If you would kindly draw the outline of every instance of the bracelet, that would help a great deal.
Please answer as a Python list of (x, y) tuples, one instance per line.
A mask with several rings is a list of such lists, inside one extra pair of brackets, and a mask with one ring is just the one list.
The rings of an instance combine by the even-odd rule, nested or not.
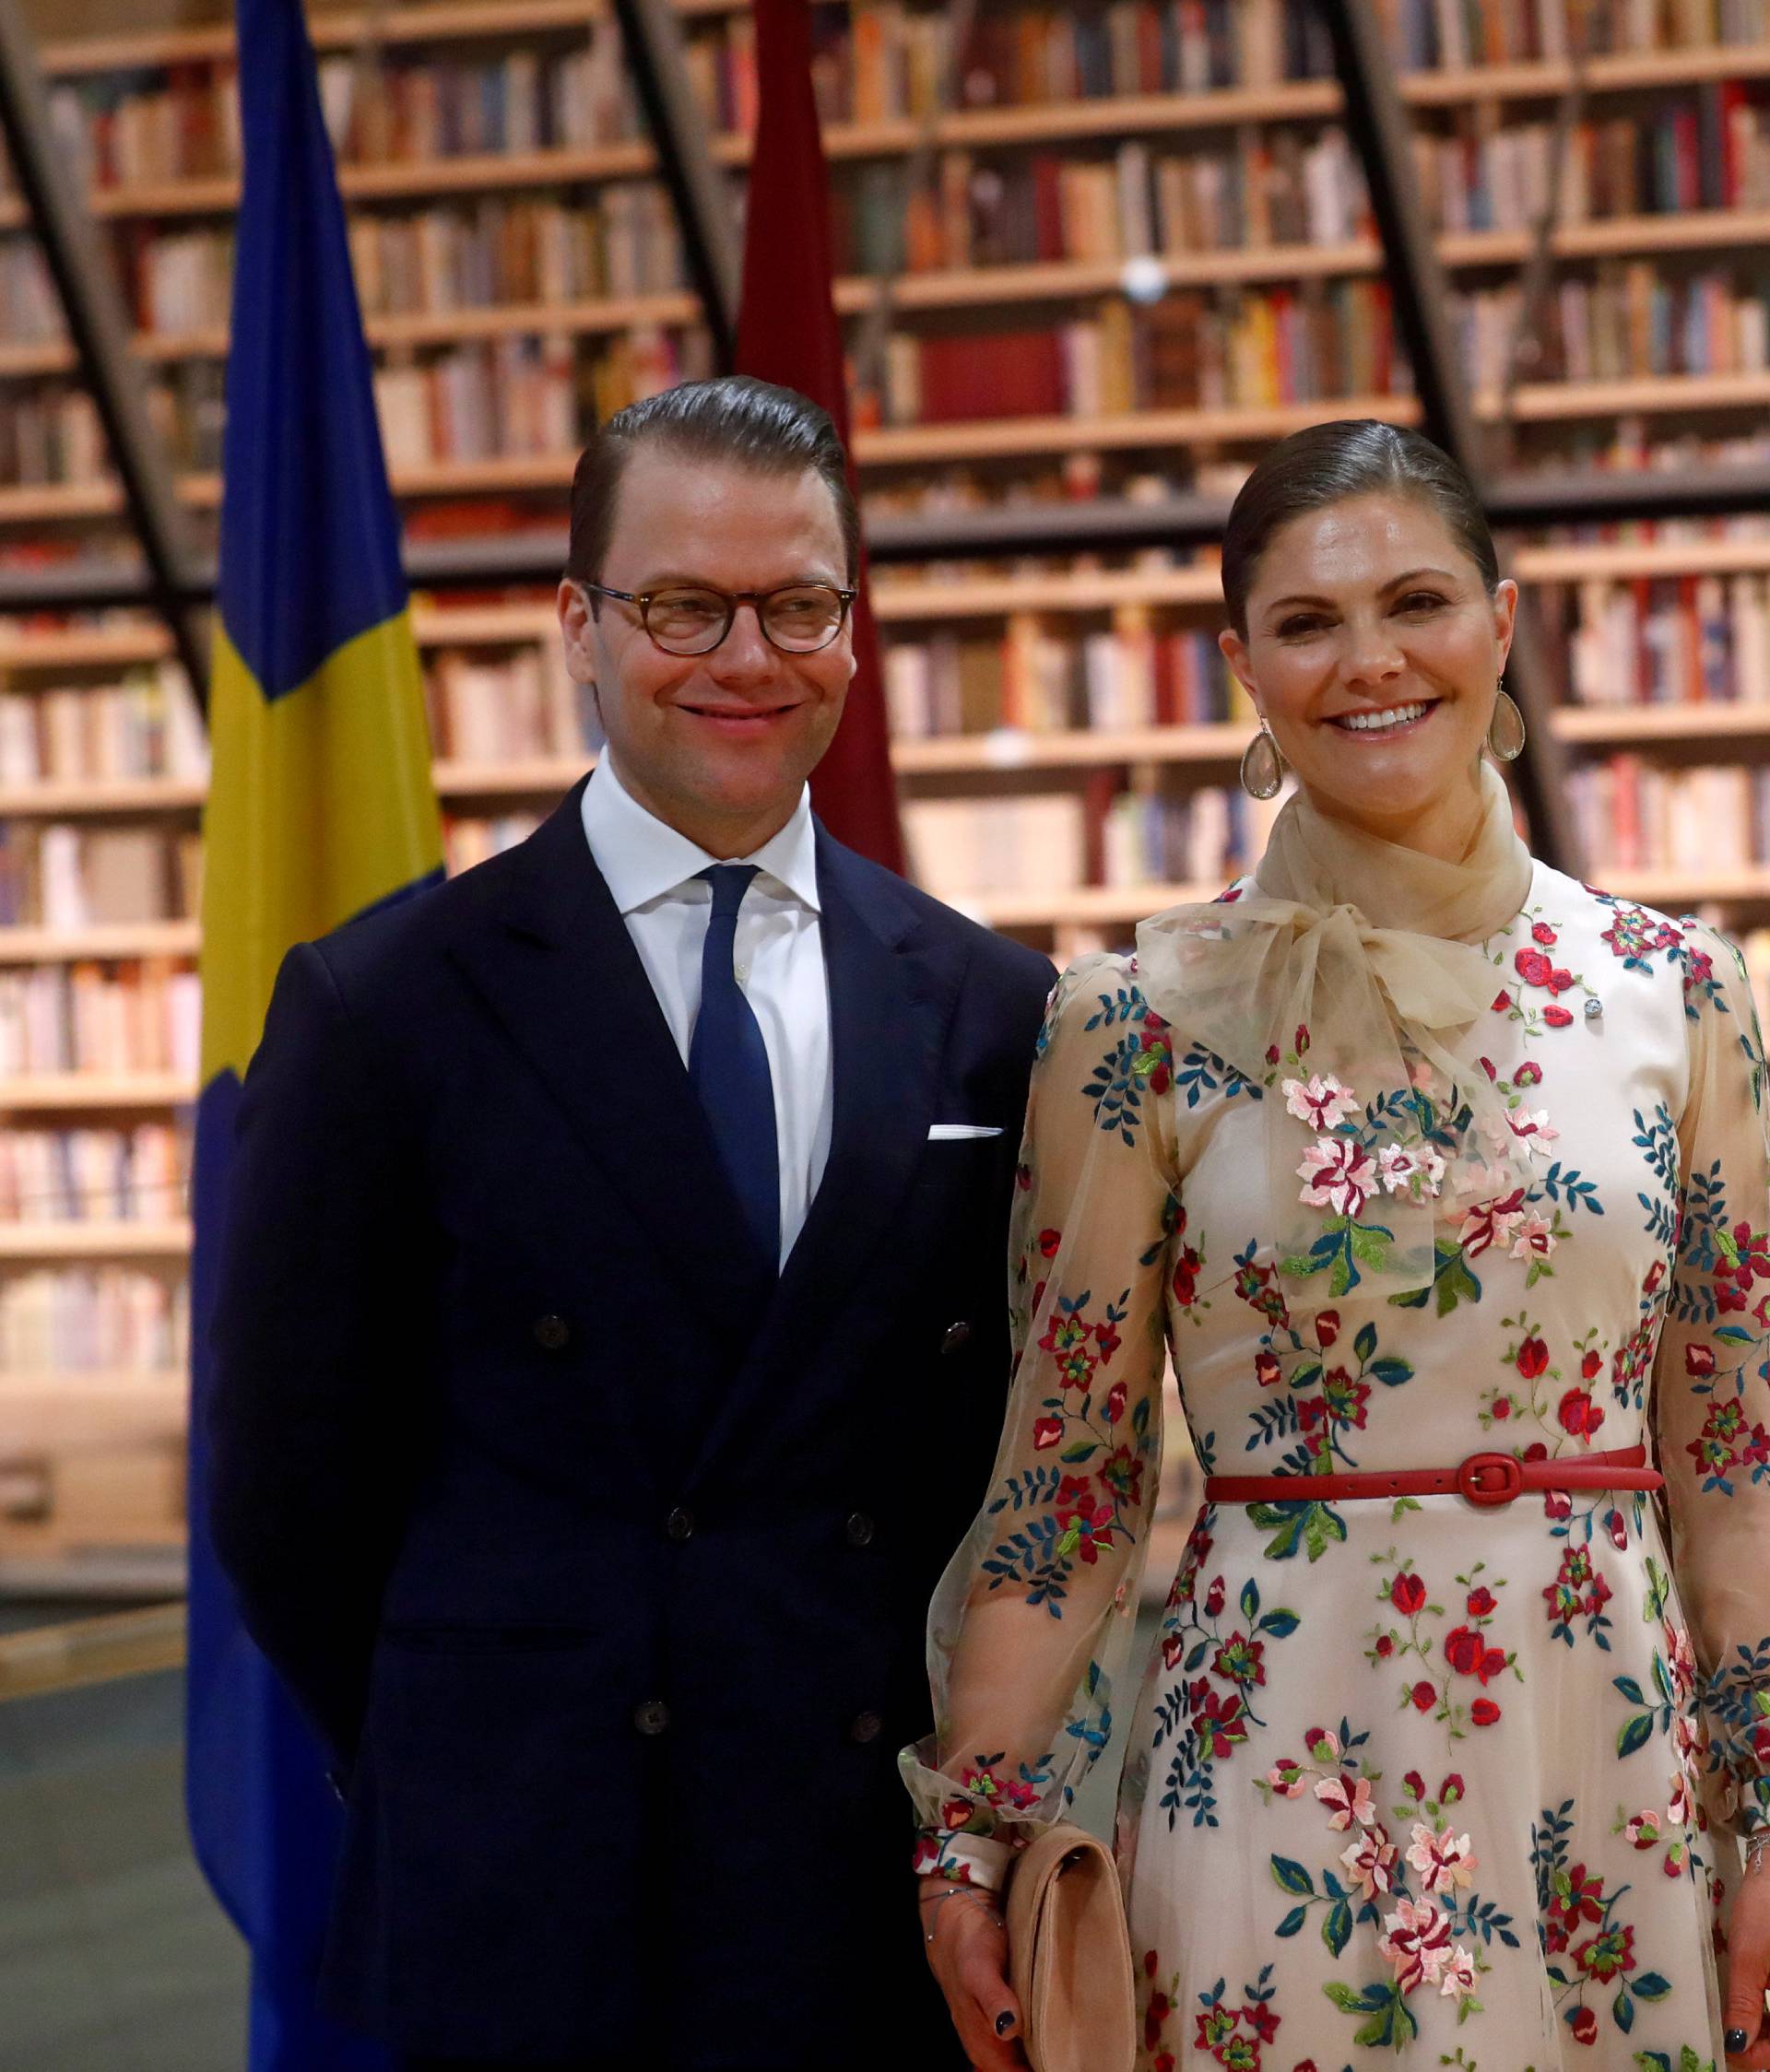
[[(962, 1896), (974, 1901), (984, 1907), (993, 1927), (1001, 1928), (1006, 1925), (1003, 1918), (991, 1904), (986, 1894), (981, 1890), (966, 1885), (954, 1883), (938, 1894), (925, 1910), (925, 1918), (933, 1915), (943, 1902), (955, 1897)], [(931, 1945), (935, 1939), (935, 1930), (931, 1927), (925, 1932), (925, 1942)]]
[(1755, 1875), (1770, 1853), (1770, 1830), (1764, 1830), (1747, 1839), (1743, 1848), (1744, 1870), (1747, 1875)]

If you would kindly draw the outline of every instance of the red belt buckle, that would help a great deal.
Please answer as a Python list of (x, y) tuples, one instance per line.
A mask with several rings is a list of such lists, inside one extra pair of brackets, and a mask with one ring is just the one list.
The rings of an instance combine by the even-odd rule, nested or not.
[(1524, 1487), (1521, 1463), (1513, 1455), (1493, 1452), (1476, 1454), (1464, 1459), (1455, 1470), (1457, 1490), (1471, 1505), (1481, 1508), (1497, 1508), (1513, 1502)]

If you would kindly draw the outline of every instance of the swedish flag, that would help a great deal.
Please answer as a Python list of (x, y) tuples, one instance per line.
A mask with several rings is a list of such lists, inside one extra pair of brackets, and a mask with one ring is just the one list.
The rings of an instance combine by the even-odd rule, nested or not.
[(207, 1340), (242, 1077), (259, 1039), (277, 970), (289, 948), (440, 876), (442, 852), (419, 668), (340, 197), (300, 0), (238, 0), (237, 25), (245, 180), (238, 222), (229, 362), (218, 609), (211, 698), (212, 780), (205, 826), (203, 1081), (195, 1136), (187, 1804), (194, 1843), (206, 1875), (253, 1949), (251, 2072), (354, 2072), (384, 2063), (379, 2053), (336, 2031), (312, 2005), (338, 1823), (317, 1745), (243, 1630), (206, 1532)]

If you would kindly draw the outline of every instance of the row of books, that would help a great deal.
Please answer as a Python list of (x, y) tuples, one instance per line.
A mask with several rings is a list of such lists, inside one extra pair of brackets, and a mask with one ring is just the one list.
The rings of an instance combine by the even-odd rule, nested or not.
[(190, 1304), (188, 1279), (118, 1265), (42, 1267), (0, 1274), (0, 1375), (53, 1372), (150, 1373), (181, 1371), (189, 1363)]
[(187, 1136), (173, 1125), (155, 1123), (123, 1128), (41, 1129), (13, 1126), (0, 1132), (0, 1222), (143, 1222), (173, 1219), (186, 1213), (188, 1172)]
[(1770, 701), (1770, 579), (1756, 574), (1587, 582), (1572, 586), (1542, 586), (1539, 601), (1567, 660), (1567, 687), (1576, 702), (1594, 705)]
[(1620, 754), (1580, 766), (1569, 774), (1567, 791), (1588, 875), (1601, 884), (1604, 870), (1613, 868), (1660, 868), (1687, 872), (1721, 872), (1770, 862), (1770, 767), (1728, 764), (1671, 769), (1631, 754)]
[(927, 185), (906, 194), (900, 168), (874, 161), (834, 190), (834, 230), (839, 270), (873, 272), (887, 266), (910, 272), (1068, 260), (1094, 262), (1279, 245), (1343, 243), (1369, 230), (1368, 204), (1362, 171), (1342, 129), (1328, 125), (1312, 137), (1295, 126), (1268, 129), (1248, 124), (1225, 147), (1205, 132), (1207, 141), (1183, 147), (1125, 141), (1110, 157), (1062, 156), (1045, 149), (1002, 159), (956, 148), (940, 154)]
[(1213, 630), (1199, 627), (1161, 628), (1143, 607), (1122, 607), (1109, 630), (1061, 634), (1031, 615), (1012, 618), (999, 636), (945, 634), (923, 641), (893, 641), (885, 652), (884, 684), (891, 729), (896, 737), (911, 739), (986, 733), (1003, 727), (1040, 732), (1089, 728), (1108, 731), (1253, 718), (1251, 704), (1222, 660)]
[(206, 733), (182, 668), (168, 662), (129, 669), (117, 682), (98, 685), (66, 684), (40, 689), (13, 688), (0, 695), (0, 785), (44, 781), (107, 781), (162, 776), (199, 779), (206, 777), (209, 759)]
[(1108, 4), (1071, 8), (1044, 5), (976, 9), (962, 50), (950, 51), (950, 22), (906, 6), (855, 6), (850, 35), (844, 35), (838, 17), (817, 69), (824, 120), (877, 120), (936, 110), (948, 74), (956, 78), (963, 106), (1019, 105), (1241, 87), (1262, 89), (1288, 80), (1332, 75), (1332, 45), (1313, 0), (1106, 0)]
[(1000, 896), (1056, 898), (1087, 886), (1127, 887), (1172, 882), (1215, 891), (1257, 860), (1280, 801), (1256, 802), (1236, 787), (1205, 786), (1176, 793), (1124, 788), (1114, 772), (1091, 775), (1080, 791), (1046, 792), (1000, 797), (909, 799), (903, 807), (904, 834), (916, 881), (939, 897), (962, 905)]
[(175, 919), (195, 915), (200, 906), (201, 840), (196, 832), (150, 827), (82, 828), (63, 824), (0, 820), (0, 924), (27, 924), (64, 930)]
[(1581, 49), (1595, 55), (1758, 43), (1770, 38), (1770, 8), (1764, 0), (1375, 0), (1398, 63), (1408, 69), (1452, 68), (1544, 59), (1564, 61)]
[[(1528, 330), (1535, 350), (1528, 369), (1531, 379), (1579, 382), (1760, 372), (1770, 367), (1770, 277), (1748, 265), (1682, 275), (1662, 274), (1653, 262), (1602, 262), (1592, 278), (1564, 277), (1528, 317)], [(1453, 298), (1453, 316), (1464, 364), (1478, 386), (1496, 387), (1504, 381), (1516, 336), (1525, 323), (1522, 288), (1510, 284)]]
[(560, 642), (549, 637), (530, 645), (491, 653), (446, 649), (432, 654), (425, 676), (432, 748), (437, 755), (466, 763), (496, 763), (525, 759), (588, 756), (600, 742), (592, 691), (569, 676)]
[[(556, 303), (674, 291), (684, 283), (679, 236), (667, 193), (652, 182), (610, 182), (581, 204), (498, 194), (396, 215), (357, 214), (348, 226), (354, 273), (364, 316), (436, 314), (513, 304)], [(142, 222), (117, 241), (130, 307), (141, 330), (172, 336), (225, 327), (230, 320), (234, 247), (232, 228), (171, 229)], [(19, 282), (16, 335), (20, 340), (60, 336), (58, 312), (39, 303), (33, 281)], [(7, 311), (8, 274), (0, 263), (0, 318)]]
[[(469, 461), (515, 454), (557, 454), (576, 451), (590, 429), (584, 421), (575, 340), (557, 334), (537, 339), (508, 336), (463, 344), (420, 365), (381, 365), (374, 373), (374, 390), (387, 464), (395, 468), (444, 459)], [(669, 352), (668, 342), (659, 334), (659, 353)]]
[(1024, 416), (1106, 414), (1139, 409), (1262, 406), (1406, 392), (1406, 374), (1394, 336), (1387, 285), (1381, 280), (1340, 279), (1290, 288), (1175, 294), (1148, 307), (1106, 300), (1095, 313), (1050, 327), (921, 336), (895, 333), (887, 344), (883, 394), (861, 400), (891, 422), (925, 424)]
[[(603, 18), (572, 47), (518, 49), (480, 59), (431, 55), (360, 66), (353, 53), (328, 55), (319, 65), (322, 99), (336, 148), (347, 163), (417, 162), (464, 156), (592, 147), (637, 136), (641, 128), (612, 17)], [(159, 74), (137, 71), (92, 75), (54, 87), (48, 100), (52, 130), (68, 163), (88, 187), (106, 189), (237, 174), (242, 165), (236, 67), (230, 60), (172, 65)]]
[(195, 1085), (200, 1066), (200, 987), (195, 972), (165, 959), (0, 969), (0, 1081), (77, 1073), (122, 1076), (152, 1073), (173, 1074)]
[(1770, 206), (1770, 112), (1742, 82), (1728, 80), (1658, 98), (1650, 110), (1579, 122), (1563, 134), (1553, 123), (1539, 120), (1502, 123), (1493, 119), (1492, 105), (1463, 112), (1450, 134), (1417, 130), (1412, 147), (1421, 194), (1435, 228), (1450, 231), (1532, 230), (1551, 207), (1561, 223), (1690, 210)]

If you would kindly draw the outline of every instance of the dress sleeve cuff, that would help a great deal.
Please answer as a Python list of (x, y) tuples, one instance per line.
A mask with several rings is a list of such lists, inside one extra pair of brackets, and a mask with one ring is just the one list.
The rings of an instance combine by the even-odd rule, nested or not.
[(925, 1829), (918, 1833), (913, 1866), (918, 1875), (942, 1878), (986, 1890), (998, 1891), (1006, 1882), (1009, 1866), (1015, 1853), (1010, 1843), (961, 1833), (950, 1833)]

